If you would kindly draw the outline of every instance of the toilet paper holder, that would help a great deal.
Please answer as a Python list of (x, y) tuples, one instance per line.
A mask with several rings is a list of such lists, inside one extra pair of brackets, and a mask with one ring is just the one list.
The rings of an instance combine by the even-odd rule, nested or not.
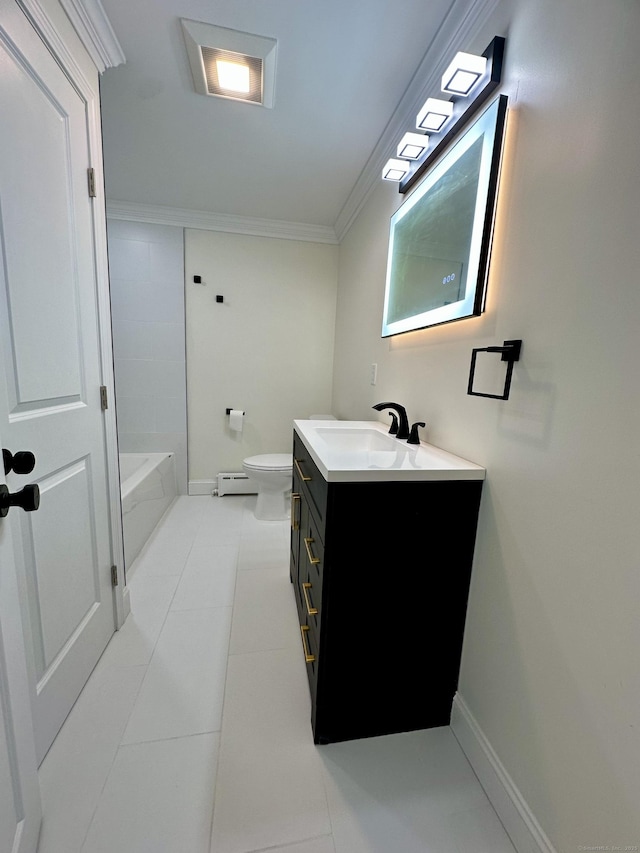
[[(230, 407), (228, 408), (226, 408), (226, 414), (227, 416), (231, 414), (232, 408)], [(242, 414), (244, 415), (245, 413), (243, 410)]]

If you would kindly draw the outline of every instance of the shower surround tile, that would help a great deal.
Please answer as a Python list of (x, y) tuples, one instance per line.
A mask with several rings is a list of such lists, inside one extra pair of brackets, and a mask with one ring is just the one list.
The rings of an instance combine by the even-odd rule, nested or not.
[(179, 491), (187, 492), (185, 331), (184, 280), (184, 230), (181, 228), (109, 219), (108, 224), (108, 240), (119, 443), (122, 452), (174, 451)]

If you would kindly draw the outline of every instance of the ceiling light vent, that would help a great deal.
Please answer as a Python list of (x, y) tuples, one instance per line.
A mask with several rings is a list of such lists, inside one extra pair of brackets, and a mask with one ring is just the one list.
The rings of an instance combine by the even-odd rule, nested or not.
[(272, 108), (274, 99), (275, 64), (277, 43), (274, 39), (198, 22), (182, 19), (181, 21), (196, 91), (201, 94), (243, 101)]

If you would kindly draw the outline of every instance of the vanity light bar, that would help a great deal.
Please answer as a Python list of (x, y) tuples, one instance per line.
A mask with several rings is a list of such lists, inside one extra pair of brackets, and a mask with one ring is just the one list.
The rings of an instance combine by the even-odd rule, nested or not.
[(419, 159), (428, 148), (429, 136), (410, 132), (407, 132), (402, 138), (397, 148), (397, 156), (411, 160)]
[(446, 148), (461, 127), (486, 101), (499, 85), (501, 80), (505, 43), (505, 37), (495, 36), (481, 56), (459, 51), (442, 76), (442, 90), (453, 95), (453, 99), (428, 98), (416, 116), (416, 130), (439, 135), (435, 136), (406, 133), (397, 147), (396, 156), (413, 162), (408, 164), (396, 159), (390, 159), (384, 167), (382, 176), (384, 180), (399, 182), (399, 192), (406, 193), (423, 177), (428, 167)]
[(458, 52), (442, 77), (441, 85), (442, 91), (450, 94), (467, 96), (486, 72), (487, 60), (485, 56), (479, 56), (462, 52)]
[(416, 128), (436, 132), (440, 131), (452, 116), (454, 106), (452, 102), (429, 97), (419, 112), (416, 118)]
[(402, 180), (409, 172), (409, 165), (406, 161), (390, 158), (384, 166), (382, 173), (383, 180), (398, 182)]

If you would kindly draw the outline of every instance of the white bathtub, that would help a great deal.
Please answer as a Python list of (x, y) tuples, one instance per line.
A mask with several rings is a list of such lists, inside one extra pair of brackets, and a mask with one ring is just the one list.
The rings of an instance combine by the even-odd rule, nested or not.
[(130, 571), (132, 564), (166, 510), (177, 495), (177, 490), (174, 453), (124, 453), (119, 455), (121, 482), (121, 494), (125, 559), (126, 570)]

